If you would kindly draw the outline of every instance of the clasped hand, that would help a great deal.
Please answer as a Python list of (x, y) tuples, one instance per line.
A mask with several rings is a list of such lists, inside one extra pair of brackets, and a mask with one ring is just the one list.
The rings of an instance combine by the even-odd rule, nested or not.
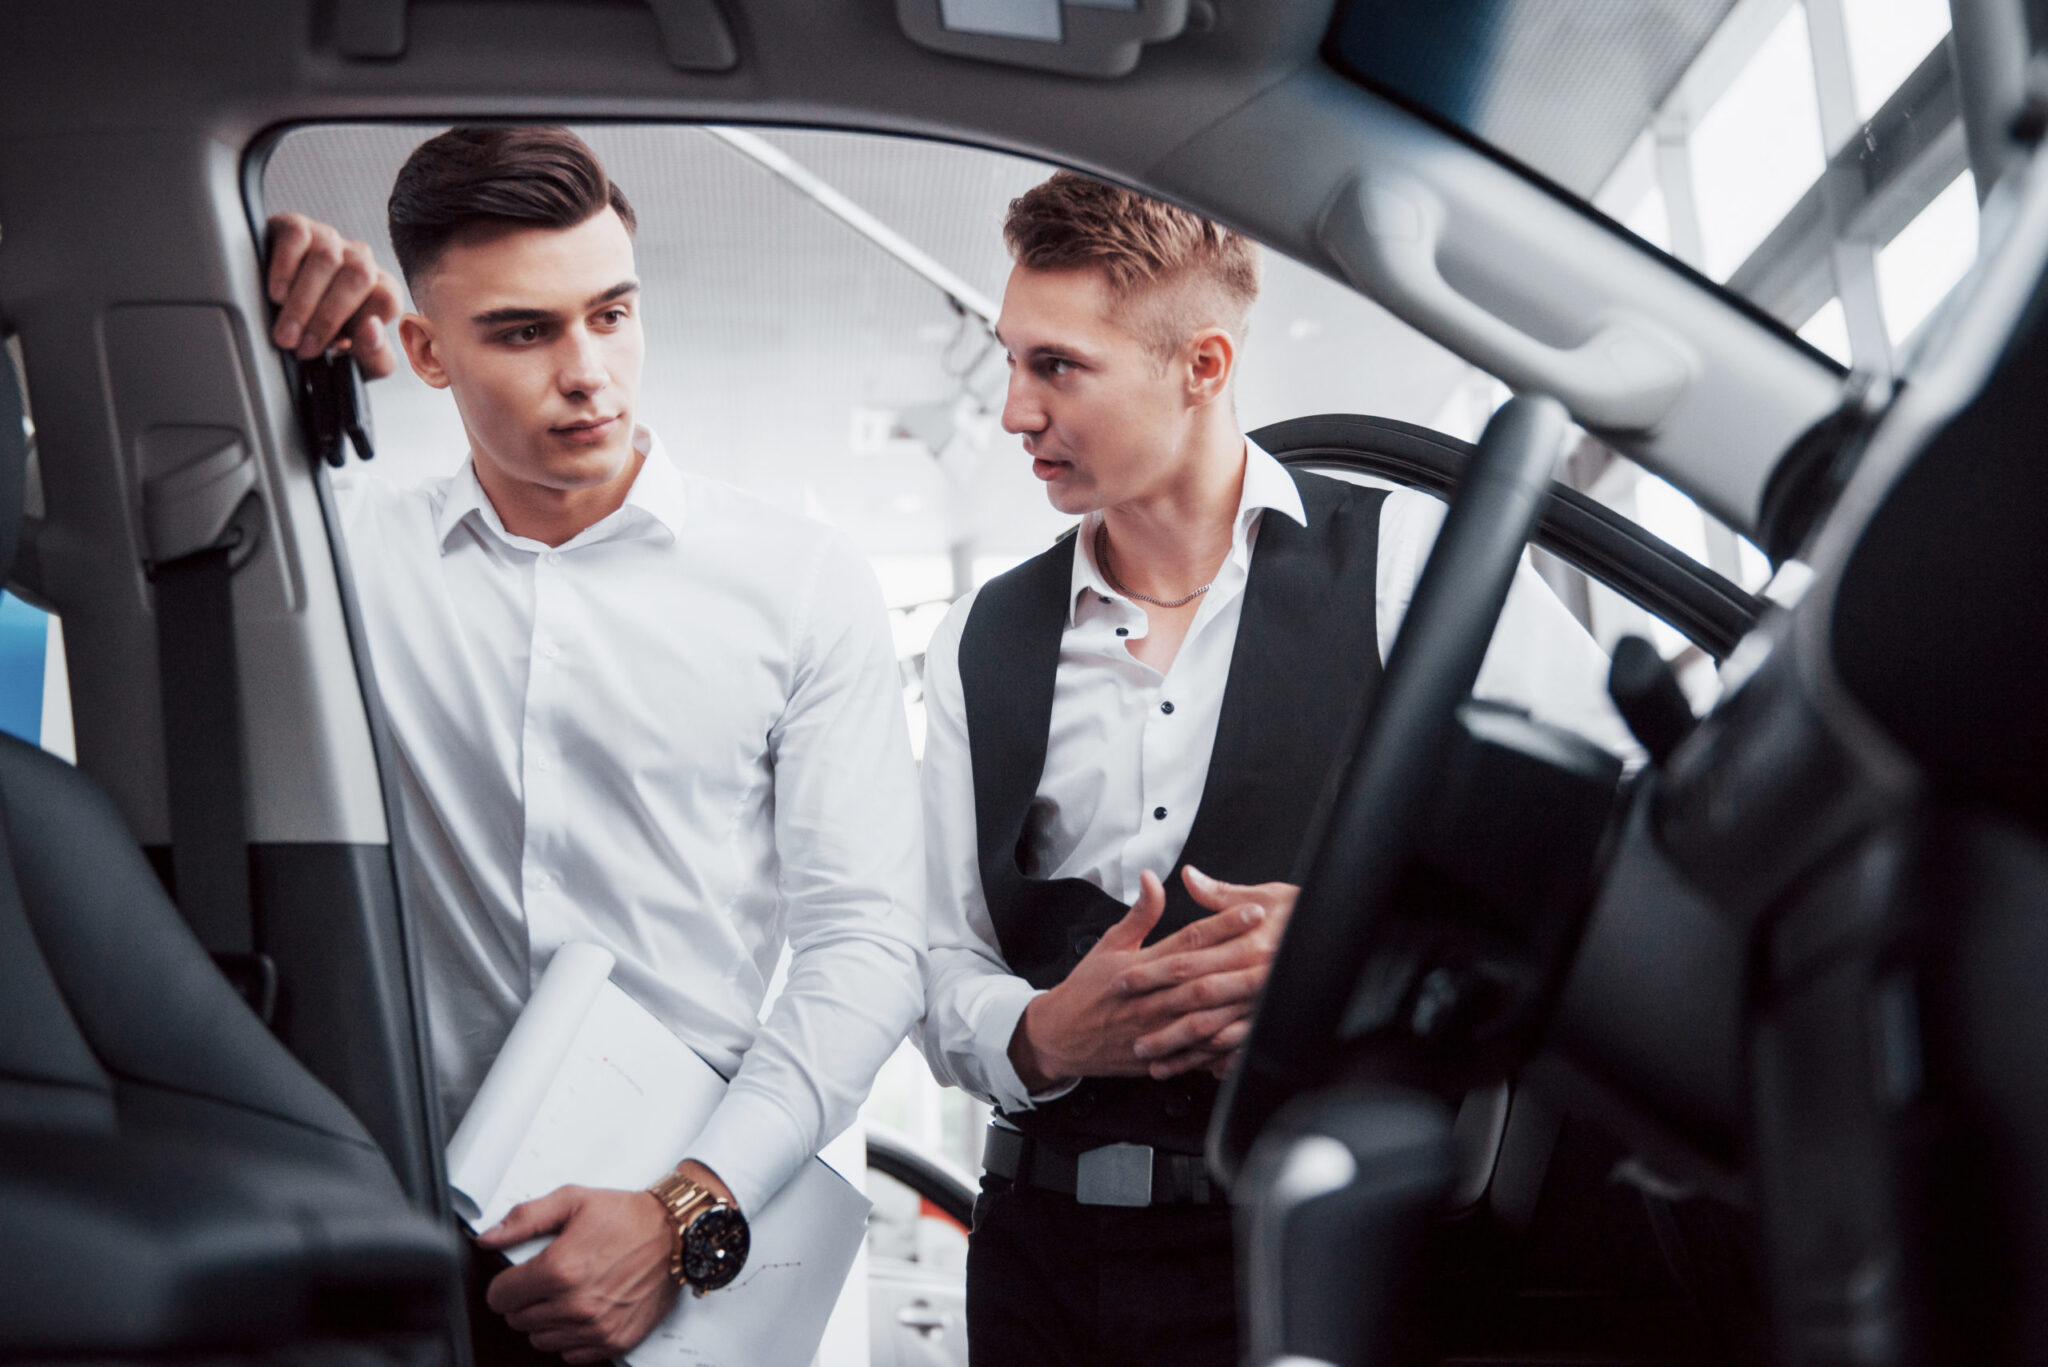
[(1221, 1075), (1249, 1031), (1251, 1016), (1299, 889), (1288, 883), (1229, 885), (1187, 866), (1183, 880), (1195, 902), (1213, 913), (1148, 947), (1143, 944), (1165, 910), (1165, 887), (1152, 872), (1142, 874), (1140, 897), (1058, 986), (1032, 999), (1011, 1041), (1010, 1056), (1027, 1088), (1035, 1094), (1080, 1077), (1148, 1075), (1159, 1080), (1202, 1067)]

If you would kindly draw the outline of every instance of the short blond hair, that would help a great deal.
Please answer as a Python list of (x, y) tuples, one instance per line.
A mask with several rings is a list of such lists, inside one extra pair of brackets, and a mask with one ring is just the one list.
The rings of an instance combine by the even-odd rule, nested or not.
[(1017, 265), (1042, 272), (1095, 268), (1104, 272), (1120, 322), (1165, 361), (1203, 327), (1220, 326), (1240, 340), (1261, 282), (1258, 244), (1203, 217), (1129, 190), (1062, 170), (1010, 203), (1004, 226), (1004, 238)]

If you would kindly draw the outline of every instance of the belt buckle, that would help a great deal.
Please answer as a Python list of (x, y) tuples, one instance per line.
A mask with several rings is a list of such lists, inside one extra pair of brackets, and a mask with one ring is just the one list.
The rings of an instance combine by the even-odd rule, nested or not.
[(1090, 1149), (1077, 1156), (1075, 1194), (1077, 1202), (1091, 1206), (1144, 1207), (1151, 1204), (1154, 1151), (1152, 1147), (1126, 1143), (1116, 1143)]

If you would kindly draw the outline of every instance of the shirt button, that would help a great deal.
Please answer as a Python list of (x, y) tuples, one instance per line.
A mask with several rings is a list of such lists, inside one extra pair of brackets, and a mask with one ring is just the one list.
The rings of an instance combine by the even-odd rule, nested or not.
[(535, 872), (530, 875), (529, 881), (532, 888), (538, 891), (546, 891), (550, 881), (546, 873)]
[(559, 564), (561, 557), (559, 551), (549, 550), (543, 554), (542, 558), (545, 563), (552, 565)]
[(1167, 808), (1163, 806), (1159, 806), (1154, 809), (1153, 816), (1157, 819), (1162, 820), (1166, 818), (1168, 814)]
[(549, 761), (544, 757), (536, 757), (533, 762), (533, 766), (537, 772), (545, 772), (549, 770), (550, 766)]
[(544, 645), (542, 653), (547, 658), (551, 660), (558, 658), (561, 652), (559, 646), (551, 642)]
[(1170, 701), (1161, 701), (1160, 709), (1164, 714), (1171, 715), (1174, 711), (1174, 704)]
[(1119, 627), (1115, 629), (1115, 634), (1120, 637), (1127, 637), (1129, 634), (1129, 629), (1124, 627)]

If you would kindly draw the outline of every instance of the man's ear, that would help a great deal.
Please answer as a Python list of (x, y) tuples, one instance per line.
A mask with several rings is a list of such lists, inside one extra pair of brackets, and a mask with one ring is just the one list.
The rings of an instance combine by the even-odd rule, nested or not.
[(1235, 340), (1227, 330), (1210, 326), (1199, 331), (1184, 345), (1183, 352), (1189, 399), (1196, 404), (1207, 404), (1226, 394), (1234, 372), (1236, 353)]
[(406, 355), (415, 373), (431, 387), (445, 389), (452, 383), (438, 353), (438, 338), (430, 321), (421, 314), (407, 313), (399, 322), (398, 331)]

